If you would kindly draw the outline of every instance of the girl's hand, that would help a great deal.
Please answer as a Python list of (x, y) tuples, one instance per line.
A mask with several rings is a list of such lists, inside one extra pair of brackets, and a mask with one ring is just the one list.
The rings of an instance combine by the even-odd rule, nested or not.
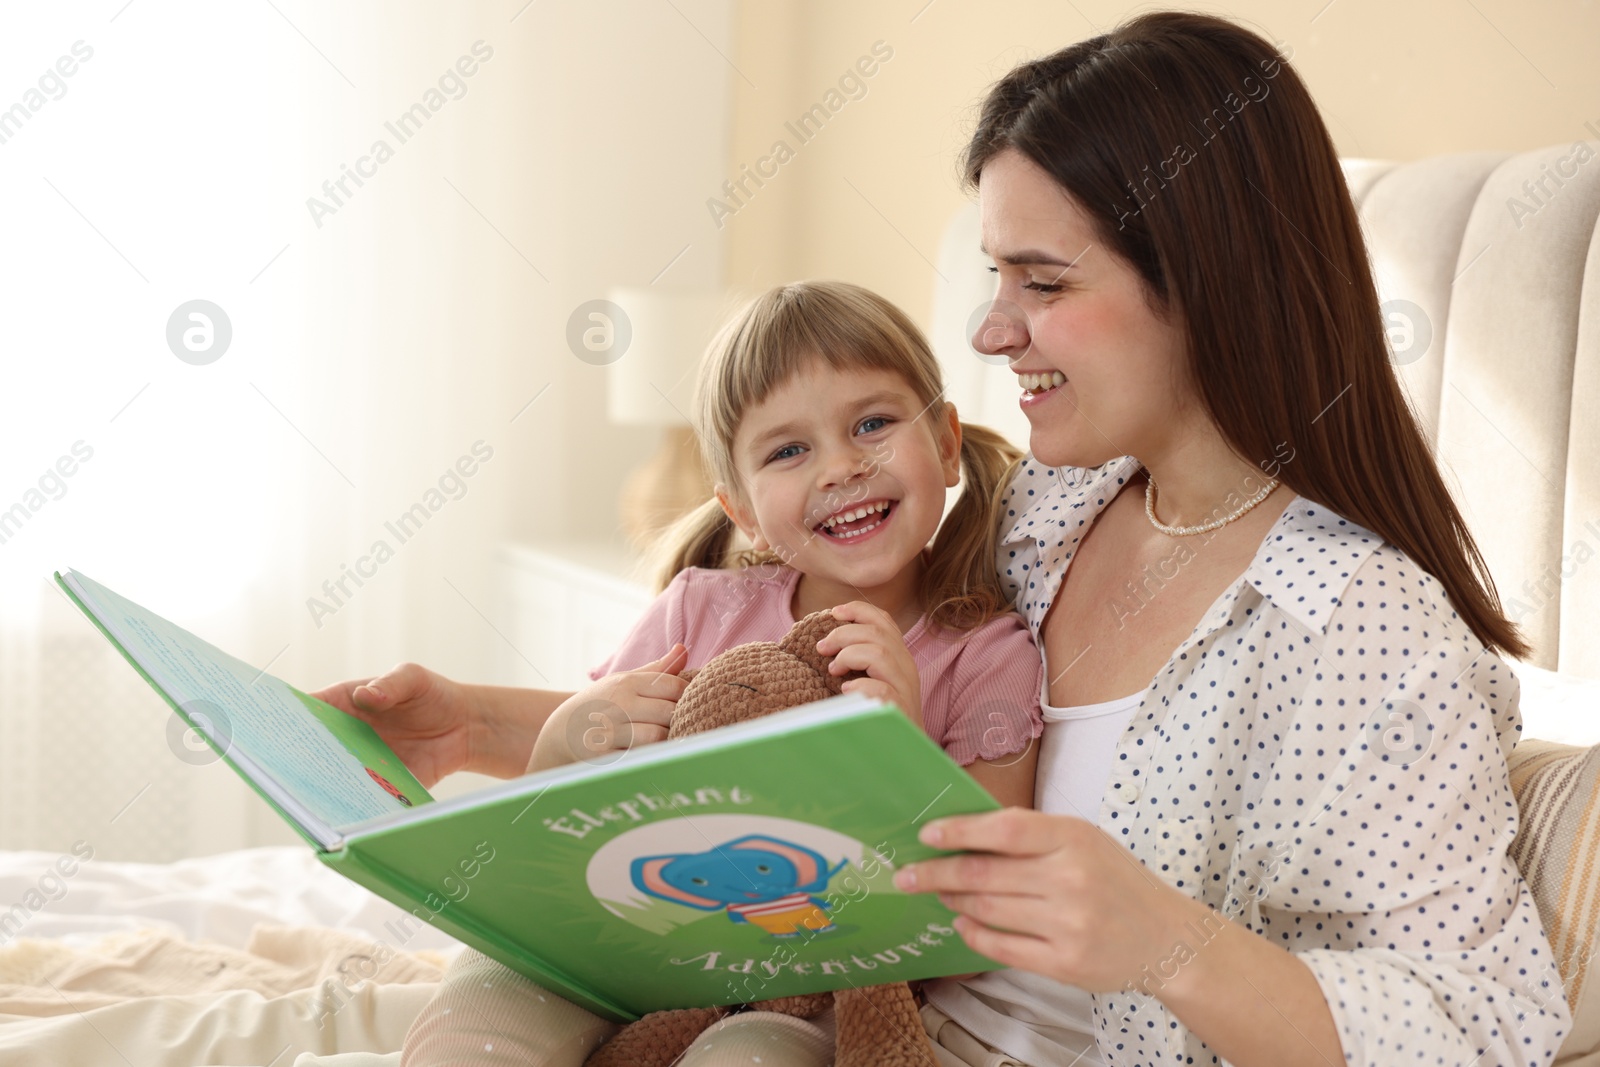
[(307, 694), (369, 724), (425, 787), (431, 788), (442, 777), (472, 765), (473, 739), (480, 731), (485, 717), (482, 707), (472, 699), (469, 689), (420, 665), (403, 662), (378, 677), (339, 682)]
[(920, 841), (942, 849), (974, 850), (965, 855), (937, 858), (905, 866), (894, 877), (895, 886), (905, 891), (938, 891), (940, 901), (959, 914), (954, 924), (968, 946), (991, 959), (1096, 993), (1134, 988), (1152, 994), (1177, 975), (1172, 946), (1212, 927), (1211, 909), (1164, 882), (1092, 823), (1078, 818), (1011, 807), (1002, 811), (936, 820), (921, 828)]
[(665, 656), (636, 670), (614, 673), (575, 693), (553, 712), (540, 731), (527, 767), (528, 773), (578, 761), (603, 764), (617, 760), (626, 749), (665, 740), (676, 705), (688, 683), (676, 675), (687, 665), (687, 650), (677, 643)]
[(817, 643), (817, 652), (835, 656), (828, 669), (831, 675), (838, 676), (854, 671), (865, 671), (868, 678), (845, 681), (843, 691), (865, 693), (896, 705), (919, 726), (923, 725), (920, 704), (920, 678), (899, 627), (887, 612), (863, 601), (853, 601), (831, 608), (833, 614), (842, 623)]

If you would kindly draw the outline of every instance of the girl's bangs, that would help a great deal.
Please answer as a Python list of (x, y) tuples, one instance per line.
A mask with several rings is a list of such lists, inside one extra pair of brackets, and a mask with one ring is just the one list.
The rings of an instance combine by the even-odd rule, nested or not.
[(926, 405), (938, 394), (937, 366), (930, 352), (917, 351), (910, 336), (877, 303), (837, 292), (825, 292), (809, 285), (803, 292), (789, 287), (774, 294), (767, 306), (755, 308), (735, 344), (734, 358), (727, 361), (723, 385), (732, 410), (742, 412), (763, 401), (777, 388), (821, 363), (839, 372), (882, 370), (902, 375)]

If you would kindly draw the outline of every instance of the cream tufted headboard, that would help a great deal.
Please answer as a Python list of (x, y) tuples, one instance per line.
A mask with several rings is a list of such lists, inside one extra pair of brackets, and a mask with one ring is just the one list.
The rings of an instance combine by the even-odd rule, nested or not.
[[(1361, 214), (1398, 371), (1493, 575), (1506, 609), (1535, 647), (1530, 664), (1571, 677), (1600, 681), (1600, 228), (1600, 142), (1579, 142), (1521, 154), (1469, 153), (1402, 163), (1346, 159), (1345, 174)], [(995, 283), (980, 252), (977, 207), (969, 203), (950, 222), (940, 248), (932, 338), (963, 419), (992, 426), (1026, 448), (1027, 423), (1017, 407), (1015, 379), (986, 363), (966, 344), (975, 313), (988, 305)]]

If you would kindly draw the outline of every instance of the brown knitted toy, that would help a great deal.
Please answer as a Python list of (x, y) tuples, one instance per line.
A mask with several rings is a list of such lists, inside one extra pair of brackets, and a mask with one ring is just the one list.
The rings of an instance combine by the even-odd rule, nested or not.
[[(732, 647), (697, 670), (679, 675), (691, 681), (677, 703), (668, 734), (669, 740), (765, 715), (842, 693), (842, 682), (861, 673), (835, 677), (826, 670), (833, 657), (816, 652), (816, 643), (840, 623), (829, 611), (807, 615), (778, 643), (758, 642)], [(806, 1018), (816, 1018), (831, 1002), (835, 1005), (836, 1037), (835, 1067), (934, 1067), (937, 1063), (908, 985), (900, 983), (786, 997), (757, 1003), (751, 1007)], [(623, 1029), (586, 1059), (584, 1067), (670, 1067), (706, 1028), (736, 1009), (730, 1006), (653, 1012)]]

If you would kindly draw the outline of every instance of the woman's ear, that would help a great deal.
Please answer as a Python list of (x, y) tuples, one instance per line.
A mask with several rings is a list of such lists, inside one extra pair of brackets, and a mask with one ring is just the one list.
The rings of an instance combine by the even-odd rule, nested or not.
[(727, 485), (719, 482), (714, 487), (715, 497), (725, 514), (741, 531), (757, 551), (765, 551), (770, 547), (762, 536), (753, 514)]
[(947, 487), (954, 487), (960, 481), (962, 429), (957, 410), (954, 404), (947, 402), (944, 406), (944, 414), (945, 424), (941, 428), (939, 435), (940, 457), (942, 468), (946, 476)]

